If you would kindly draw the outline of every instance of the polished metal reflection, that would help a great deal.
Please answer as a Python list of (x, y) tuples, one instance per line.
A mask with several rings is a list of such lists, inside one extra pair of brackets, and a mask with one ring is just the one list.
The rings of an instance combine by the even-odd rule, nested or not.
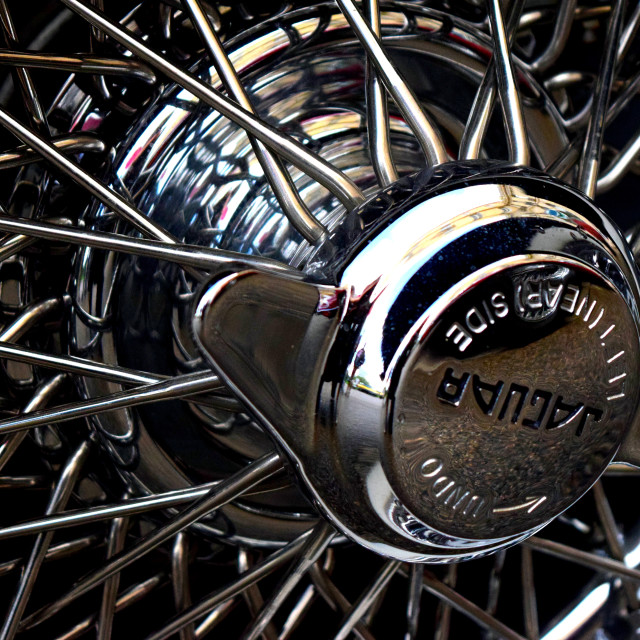
[[(362, 235), (342, 237), (342, 260), (334, 255), (333, 288), (253, 271), (243, 271), (216, 279), (201, 297), (193, 326), (204, 355), (255, 416), (281, 440), (328, 518), (349, 537), (385, 555), (404, 560), (440, 561), (481, 555), (529, 536), (576, 501), (605, 470), (628, 432), (637, 433), (638, 333), (638, 288), (635, 271), (622, 237), (593, 205), (559, 183), (542, 193), (534, 173), (478, 163), (465, 168), (444, 167), (439, 175), (409, 178), (385, 190), (357, 215)], [(341, 246), (340, 231), (352, 233), (354, 221), (347, 220), (334, 234), (333, 245)], [(291, 346), (285, 352), (276, 347), (284, 341)], [(257, 327), (264, 327), (271, 339), (267, 341)]]
[[(89, 358), (163, 376), (184, 374), (204, 366), (187, 329), (195, 294), (192, 282), (175, 276), (171, 266), (134, 257), (144, 255), (210, 270), (233, 269), (241, 251), (246, 267), (287, 272), (286, 263), (301, 267), (314, 251), (282, 214), (244, 132), (177, 87), (165, 91), (149, 108), (118, 153), (114, 186), (132, 197), (138, 207), (189, 243), (175, 248), (139, 238), (123, 236), (103, 212), (88, 212), (86, 229), (50, 229), (0, 217), (0, 228), (34, 234), (50, 234), (57, 239), (132, 254), (131, 260), (87, 249), (80, 254), (76, 286), (75, 353)], [(248, 42), (227, 43), (227, 54), (259, 114), (267, 114), (308, 141), (308, 145), (370, 191), (377, 183), (364, 126), (364, 61), (362, 49), (337, 9), (325, 26), (316, 10), (306, 9), (289, 20), (302, 42), (322, 26), (330, 40), (321, 51), (296, 44), (279, 29), (267, 27)], [(233, 400), (224, 398), (230, 411), (213, 410), (203, 402), (169, 415), (150, 406), (141, 410), (113, 412), (94, 417), (118, 468), (126, 468), (127, 481), (138, 491), (163, 492), (219, 478), (229, 463), (225, 450), (254, 459), (273, 446), (259, 427), (243, 413), (231, 413)], [(421, 99), (432, 105), (437, 124), (455, 140), (463, 133), (460, 115), (447, 113), (455, 95), (471, 102), (484, 68), (472, 55), (477, 37), (456, 24), (448, 41), (430, 35), (444, 25), (426, 10), (411, 17), (417, 33), (410, 41), (392, 39), (388, 51), (397, 65), (406, 69), (418, 55), (425, 75), (421, 82)], [(293, 489), (281, 497), (276, 516), (273, 496), (266, 506), (252, 500), (251, 511), (226, 507), (237, 537), (249, 541), (259, 529), (262, 538), (256, 544), (295, 537), (313, 522), (313, 511)], [(548, 104), (539, 103), (525, 112), (534, 133), (531, 142), (537, 156), (552, 159), (563, 149), (564, 140)], [(302, 173), (294, 170), (291, 175), (302, 197), (324, 226), (335, 229), (345, 214), (337, 199)], [(420, 168), (425, 161), (409, 130), (390, 101), (390, 142), (398, 171), (406, 174)], [(88, 398), (118, 393), (118, 385), (86, 379), (80, 385)], [(401, 12), (382, 11), (379, 19), (387, 33), (400, 33), (407, 21)], [(219, 76), (205, 59), (198, 67), (198, 74), (216, 88), (222, 87)], [(171, 426), (180, 421), (198, 441), (198, 448), (188, 447)], [(153, 313), (143, 301), (150, 298), (172, 311), (165, 316)], [(116, 326), (129, 327), (122, 336), (111, 328), (110, 313), (119, 308)], [(486, 140), (488, 149), (504, 143), (491, 133)], [(354, 69), (361, 69), (362, 83), (352, 83)], [(444, 77), (451, 85), (451, 94), (442, 91)], [(458, 42), (469, 41), (469, 51), (460, 51)], [(175, 460), (188, 461), (189, 475)], [(223, 520), (215, 533), (228, 533)], [(327, 95), (337, 108), (327, 111)], [(255, 59), (263, 61), (260, 70), (254, 69)], [(270, 515), (256, 520), (261, 509)], [(424, 93), (431, 84), (441, 89)]]

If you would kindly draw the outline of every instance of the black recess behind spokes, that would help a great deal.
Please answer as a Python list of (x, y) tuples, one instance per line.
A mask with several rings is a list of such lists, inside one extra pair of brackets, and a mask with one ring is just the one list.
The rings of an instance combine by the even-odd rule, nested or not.
[[(362, 366), (354, 349), (362, 309), (376, 304), (375, 293), (340, 289), (342, 272), (364, 237), (368, 241), (397, 213), (394, 202), (409, 202), (436, 177), (440, 181), (429, 195), (447, 193), (460, 167), (472, 185), (498, 165), (513, 198), (498, 213), (509, 220), (518, 199), (545, 207), (561, 189), (577, 202), (592, 197), (624, 231), (632, 251), (640, 254), (640, 228), (635, 203), (640, 185), (640, 5), (623, 2), (443, 1), (217, 2), (213, 0), (42, 0), (28, 3), (0, 0), (0, 141), (0, 411), (0, 638), (232, 638), (278, 640), (301, 638), (507, 639), (631, 638), (640, 626), (640, 513), (634, 499), (640, 480), (637, 447), (627, 439), (612, 463), (602, 454), (602, 469), (566, 470), (567, 491), (556, 510), (527, 530), (504, 526), (502, 546), (481, 547), (468, 523), (450, 525), (462, 547), (479, 546), (476, 560), (448, 564), (447, 510), (434, 492), (408, 496), (418, 506), (410, 513), (385, 504), (398, 529), (416, 527), (419, 503), (432, 501), (443, 565), (418, 564), (350, 530), (323, 502), (328, 492), (351, 496), (353, 478), (319, 458), (313, 471), (278, 429), (304, 440), (306, 413), (288, 409), (321, 405), (290, 371), (312, 353), (323, 354), (326, 372), (341, 371), (349, 357)], [(238, 296), (224, 321), (244, 334), (228, 351), (244, 359), (241, 373), (216, 361), (226, 337), (212, 331), (204, 348), (193, 313), (212, 278), (231, 282)], [(618, 280), (606, 290), (595, 270), (617, 279), (616, 264), (602, 266), (602, 254), (585, 254), (586, 234), (568, 230), (571, 217), (558, 209), (556, 227), (542, 222), (533, 232), (551, 243), (570, 236), (588, 285), (622, 306)], [(504, 387), (447, 370), (440, 394), (458, 408), (464, 390), (493, 421), (486, 393)], [(527, 407), (586, 416), (579, 431), (601, 420), (602, 411), (537, 388)], [(502, 310), (484, 283), (492, 308), (474, 306), (485, 326), (457, 324), (456, 345), (477, 342), (465, 356), (472, 363), (479, 336)], [(305, 352), (307, 319), (317, 313), (329, 339), (348, 326), (332, 349)], [(507, 237), (486, 235), (480, 241), (487, 263), (451, 263), (450, 269), (482, 271)], [(607, 415), (616, 430), (605, 454), (612, 459), (633, 408), (625, 387), (624, 413)], [(502, 411), (523, 390), (539, 369), (524, 360)], [(581, 337), (604, 316), (594, 305), (575, 312)], [(517, 177), (529, 167), (528, 179), (542, 185), (535, 203), (518, 192)], [(423, 376), (441, 347), (431, 341), (432, 352), (410, 363)], [(429, 425), (432, 442), (457, 437), (454, 427)], [(608, 385), (636, 380), (637, 371), (610, 370)], [(580, 391), (585, 367), (599, 360), (591, 352), (567, 387)], [(630, 329), (609, 361), (634, 353)], [(531, 513), (547, 499), (535, 495), (513, 508)], [(358, 388), (373, 407), (374, 385), (363, 375)], [(504, 443), (495, 458), (525, 465)], [(520, 265), (515, 277), (531, 287), (540, 281)], [(464, 407), (453, 426), (469, 426), (476, 419)], [(467, 506), (480, 498), (455, 486), (453, 492)], [(555, 329), (552, 320), (537, 326), (541, 343)], [(393, 435), (413, 432), (401, 412)], [(399, 475), (411, 468), (385, 451)], [(426, 473), (444, 463), (432, 457), (421, 467)], [(365, 265), (386, 278), (387, 263)], [(471, 449), (490, 448), (479, 434)], [(632, 326), (622, 313), (610, 325)], [(396, 327), (418, 321), (408, 317), (393, 319)], [(590, 466), (593, 459), (576, 455), (576, 465)], [(553, 370), (571, 376), (571, 361)], [(384, 255), (393, 260), (394, 237)], [(531, 455), (544, 456), (544, 442)]]

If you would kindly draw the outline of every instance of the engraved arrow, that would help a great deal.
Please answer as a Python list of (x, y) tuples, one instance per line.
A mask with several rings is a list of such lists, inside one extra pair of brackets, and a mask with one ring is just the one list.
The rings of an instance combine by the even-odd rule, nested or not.
[(510, 513), (512, 512), (526, 509), (527, 513), (531, 513), (547, 500), (547, 496), (540, 497), (527, 497), (526, 499), (527, 501), (521, 504), (513, 506), (496, 508), (491, 511), (494, 513)]

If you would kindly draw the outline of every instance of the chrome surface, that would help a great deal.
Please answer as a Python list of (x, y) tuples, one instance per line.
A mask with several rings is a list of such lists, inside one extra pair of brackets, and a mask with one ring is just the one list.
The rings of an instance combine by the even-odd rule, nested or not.
[(511, 61), (510, 47), (499, 0), (492, 0), (489, 4), (489, 16), (495, 44), (494, 50), (495, 70), (507, 132), (507, 137), (509, 145), (510, 160), (516, 164), (525, 165), (530, 163), (528, 140), (520, 103), (520, 96), (516, 85), (514, 73)]
[(622, 30), (623, 15), (626, 4), (623, 0), (619, 0), (613, 4), (612, 15), (608, 25), (604, 54), (601, 61), (600, 70), (594, 90), (594, 97), (591, 112), (585, 137), (582, 160), (579, 167), (578, 184), (579, 188), (591, 198), (595, 195), (603, 141), (604, 124), (614, 77), (616, 50), (619, 43)]
[(362, 199), (362, 194), (356, 185), (346, 176), (322, 158), (307, 151), (303, 145), (242, 109), (234, 102), (194, 76), (173, 65), (169, 61), (147, 47), (139, 40), (87, 4), (79, 0), (60, 0), (70, 8), (105, 33), (139, 56), (152, 67), (157, 69), (179, 85), (226, 117), (242, 126), (244, 130), (252, 135), (298, 167), (331, 191), (348, 207), (359, 204)]
[[(633, 255), (600, 206), (621, 220), (633, 249), (640, 243), (632, 204), (638, 178), (635, 146), (639, 11), (628, 3), (526, 2), (421, 2), (219, 3), (208, 0), (106, 3), (102, 0), (44, 0), (34, 8), (0, 0), (1, 153), (0, 328), (0, 466), (0, 609), (6, 609), (2, 636), (43, 638), (112, 637), (374, 637), (627, 639), (639, 629), (638, 594), (640, 524), (633, 499), (640, 466), (640, 430), (636, 424), (638, 286)], [(192, 316), (199, 301), (202, 307), (196, 336)], [(427, 569), (415, 559), (448, 565)]]
[(429, 116), (425, 112), (413, 92), (401, 76), (381, 45), (379, 39), (364, 18), (352, 0), (335, 0), (355, 32), (381, 77), (389, 94), (393, 96), (396, 103), (418, 141), (429, 165), (433, 166), (448, 161), (448, 156), (439, 133), (430, 120)]
[[(322, 510), (345, 535), (386, 556), (404, 560), (436, 562), (481, 555), (529, 536), (572, 504), (606, 471), (628, 430), (637, 431), (638, 337), (638, 286), (634, 266), (623, 240), (594, 205), (561, 184), (540, 186), (540, 176), (510, 167), (470, 163), (465, 170), (456, 165), (399, 182), (376, 196), (333, 234), (331, 246), (344, 246), (342, 258), (334, 256), (331, 267), (337, 284), (331, 288), (250, 271), (224, 276), (205, 289), (195, 312), (194, 331), (198, 344), (215, 371), (289, 451)], [(365, 227), (360, 237), (345, 237), (357, 224)]]

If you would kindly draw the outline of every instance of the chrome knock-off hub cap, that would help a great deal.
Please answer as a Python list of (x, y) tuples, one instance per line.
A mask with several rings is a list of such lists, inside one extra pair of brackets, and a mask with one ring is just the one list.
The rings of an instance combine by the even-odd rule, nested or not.
[[(196, 338), (205, 356), (288, 452), (322, 512), (348, 536), (382, 554), (405, 560), (443, 562), (480, 555), (524, 539), (574, 503), (602, 474), (636, 421), (638, 374), (638, 287), (623, 240), (608, 221), (585, 197), (539, 173), (481, 163), (442, 167), (434, 172), (406, 178), (371, 199), (344, 222), (311, 262), (306, 281), (242, 268), (217, 276), (199, 300), (194, 323)], [(322, 273), (325, 255), (331, 255), (332, 273)]]

